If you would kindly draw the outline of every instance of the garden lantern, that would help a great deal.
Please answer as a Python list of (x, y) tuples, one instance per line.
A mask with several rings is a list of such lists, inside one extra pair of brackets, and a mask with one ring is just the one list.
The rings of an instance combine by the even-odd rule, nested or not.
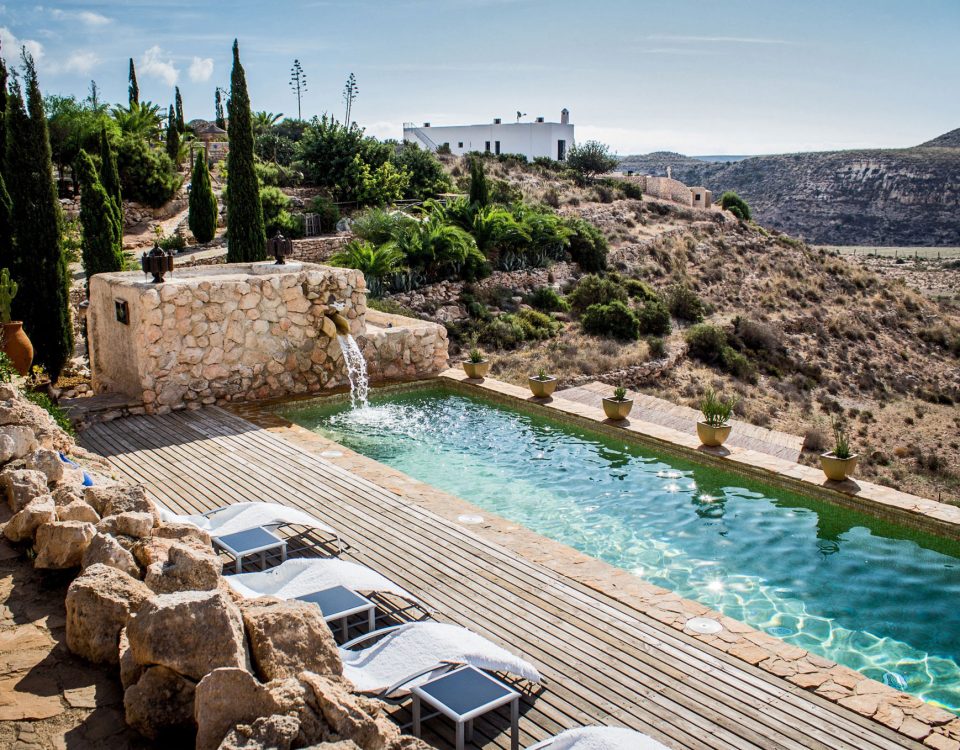
[(144, 253), (141, 258), (142, 268), (144, 273), (153, 275), (152, 283), (162, 283), (164, 274), (168, 272), (173, 272), (174, 268), (173, 254), (165, 251), (156, 243), (153, 249), (148, 253)]
[(267, 241), (267, 252), (276, 258), (276, 264), (285, 264), (285, 257), (291, 255), (293, 250), (293, 244), (291, 239), (285, 237), (278, 231), (276, 235)]

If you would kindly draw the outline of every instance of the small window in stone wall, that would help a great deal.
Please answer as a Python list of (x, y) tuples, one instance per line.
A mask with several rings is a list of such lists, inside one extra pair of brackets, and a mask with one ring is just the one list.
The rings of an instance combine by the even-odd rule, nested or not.
[(697, 193), (696, 195), (695, 193), (695, 199), (696, 201), (700, 201), (701, 199), (701, 194)]
[(129, 325), (129, 310), (127, 301), (123, 300), (115, 300), (115, 312), (117, 321), (122, 324)]

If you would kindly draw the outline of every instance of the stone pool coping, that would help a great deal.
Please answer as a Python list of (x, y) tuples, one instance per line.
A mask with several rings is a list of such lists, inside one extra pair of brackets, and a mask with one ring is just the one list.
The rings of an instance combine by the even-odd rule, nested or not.
[[(952, 713), (869, 678), (856, 671), (792, 645), (660, 587), (648, 583), (634, 575), (475, 506), (291, 422), (276, 413), (278, 401), (230, 405), (228, 409), (251, 422), (310, 451), (324, 454), (324, 459), (446, 519), (469, 528), (471, 532), (590, 589), (643, 612), (647, 616), (709, 646), (790, 682), (796, 695), (810, 692), (884, 725), (905, 736), (937, 750), (960, 750), (960, 719)], [(603, 424), (602, 411), (556, 398), (548, 406)], [(501, 395), (505, 401), (530, 400), (526, 390), (487, 379), (484, 391)], [(684, 628), (690, 617), (708, 617), (721, 623), (724, 629), (716, 635), (700, 635)], [(454, 384), (455, 390), (472, 388), (477, 382), (461, 383), (455, 372), (447, 372), (440, 379), (443, 384)], [(483, 523), (466, 523), (459, 518), (465, 515), (482, 515)], [(399, 389), (422, 387), (432, 381), (399, 385)]]

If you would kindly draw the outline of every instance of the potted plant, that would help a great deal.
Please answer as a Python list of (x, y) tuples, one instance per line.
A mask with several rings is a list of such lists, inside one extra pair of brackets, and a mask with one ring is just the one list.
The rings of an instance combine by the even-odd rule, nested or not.
[(860, 455), (852, 453), (847, 435), (838, 419), (833, 419), (832, 424), (834, 439), (834, 450), (823, 453), (820, 457), (822, 470), (828, 479), (836, 481), (844, 481), (852, 474), (856, 467)]
[(488, 374), (490, 367), (490, 361), (484, 358), (482, 353), (475, 345), (470, 349), (468, 359), (463, 362), (463, 368), (469, 378), (474, 379), (482, 379)]
[(623, 387), (616, 387), (612, 398), (604, 397), (602, 402), (604, 411), (608, 419), (615, 420), (621, 420), (625, 419), (632, 409), (633, 404), (633, 400), (627, 398), (627, 390)]
[(22, 328), (23, 321), (11, 321), (11, 304), (18, 291), (18, 284), (11, 279), (8, 269), (1, 269), (0, 274), (0, 321), (3, 327), (3, 351), (9, 358), (20, 375), (25, 376), (29, 374), (34, 352), (32, 344)]
[(728, 423), (736, 402), (736, 398), (724, 399), (719, 398), (713, 390), (709, 389), (701, 400), (700, 409), (704, 417), (696, 424), (698, 437), (703, 445), (713, 447), (721, 446), (729, 436), (732, 426)]
[(546, 398), (551, 396), (555, 389), (558, 381), (556, 377), (548, 375), (545, 368), (539, 367), (537, 375), (529, 377), (528, 382), (531, 391), (536, 398)]

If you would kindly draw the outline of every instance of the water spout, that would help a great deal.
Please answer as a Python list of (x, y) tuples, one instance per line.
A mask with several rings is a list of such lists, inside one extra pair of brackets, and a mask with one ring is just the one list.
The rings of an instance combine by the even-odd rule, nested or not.
[(350, 336), (351, 333), (349, 321), (338, 312), (334, 312), (328, 316), (335, 324), (338, 334), (344, 336)]
[(347, 334), (338, 334), (337, 338), (344, 356), (344, 360), (350, 385), (351, 403), (353, 408), (364, 408), (368, 406), (368, 398), (369, 384), (366, 363), (358, 345), (347, 328)]

